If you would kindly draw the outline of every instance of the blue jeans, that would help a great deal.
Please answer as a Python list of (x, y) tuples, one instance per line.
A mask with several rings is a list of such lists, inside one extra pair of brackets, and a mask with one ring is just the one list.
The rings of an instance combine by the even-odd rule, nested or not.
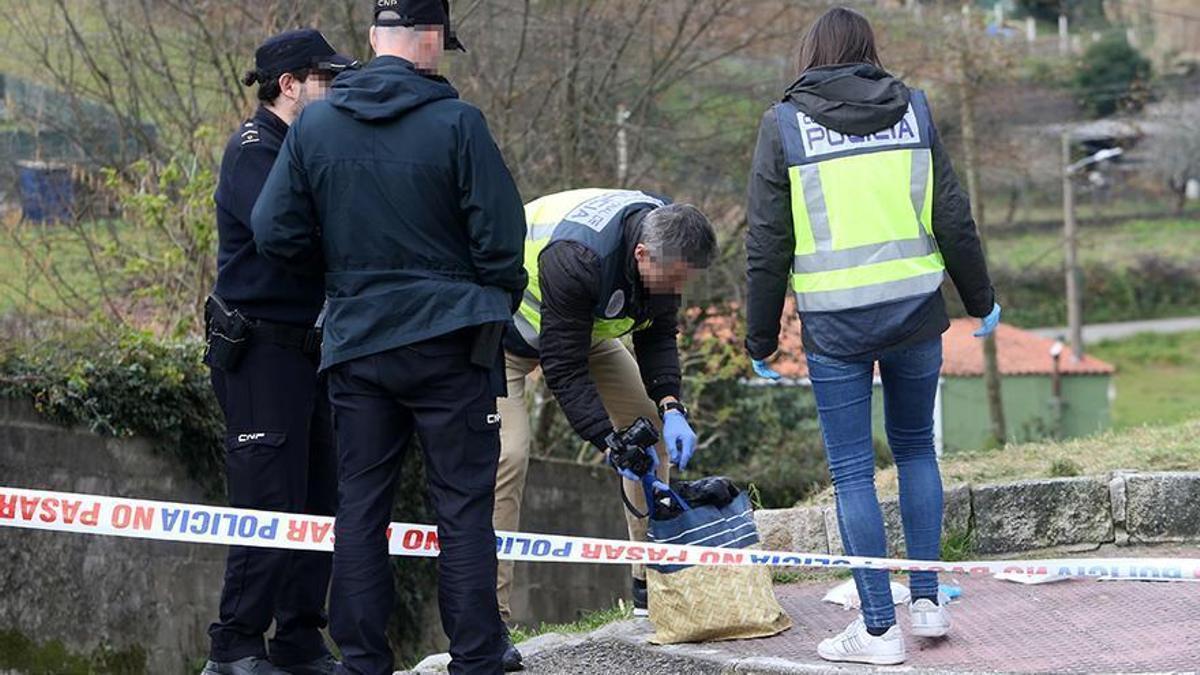
[[(933, 411), (942, 360), (941, 338), (847, 362), (827, 356), (808, 354), (807, 361), (835, 491), (839, 529), (847, 554), (880, 558), (886, 555), (885, 527), (874, 484), (875, 458), (872, 440), (871, 404), (874, 364), (878, 360), (882, 379), (887, 437), (898, 469), (901, 515), (908, 559), (938, 560), (944, 496), (933, 440)], [(868, 628), (886, 628), (896, 623), (887, 570), (854, 570), (854, 577)], [(936, 597), (938, 580), (934, 572), (913, 572), (909, 584), (914, 597)]]

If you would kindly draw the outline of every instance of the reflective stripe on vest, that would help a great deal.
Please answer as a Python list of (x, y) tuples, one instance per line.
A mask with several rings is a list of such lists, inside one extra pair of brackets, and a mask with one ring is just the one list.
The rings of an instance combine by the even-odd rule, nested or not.
[[(532, 293), (527, 289), (524, 294), (521, 306), (514, 315), (514, 323), (521, 337), (527, 344), (535, 349), (540, 349), (540, 303)], [(526, 314), (531, 312), (535, 318), (531, 320)]]
[(800, 311), (837, 311), (874, 305), (935, 292), (940, 286), (945, 267), (932, 233), (932, 163), (928, 135), (931, 128), (923, 96), (914, 91), (913, 104), (903, 119), (895, 126), (867, 136), (851, 136), (827, 129), (789, 104), (781, 104), (777, 109), (780, 124), (789, 167), (795, 240), (792, 284)]
[[(527, 225), (527, 241), (525, 249), (525, 268), (530, 280), (520, 307), (514, 315), (514, 323), (523, 340), (534, 349), (540, 349), (541, 315), (541, 300), (538, 258), (542, 250), (551, 242), (558, 227), (566, 222), (585, 227), (594, 232), (601, 233), (614, 222), (625, 209), (636, 205), (663, 206), (663, 201), (640, 191), (599, 189), (579, 189), (546, 196), (525, 205)], [(593, 322), (592, 341), (619, 337), (632, 331), (644, 328), (648, 323), (637, 326), (632, 318), (598, 318)]]

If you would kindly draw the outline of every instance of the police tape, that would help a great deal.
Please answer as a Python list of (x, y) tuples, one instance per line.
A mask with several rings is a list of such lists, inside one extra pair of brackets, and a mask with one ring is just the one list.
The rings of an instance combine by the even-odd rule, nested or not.
[[(1013, 560), (941, 562), (638, 542), (571, 536), (496, 532), (497, 555), (502, 561), (725, 566), (774, 566), (855, 569), (880, 569), (898, 572), (926, 571), (957, 574), (989, 574), (1000, 573), (1128, 580), (1200, 581), (1200, 559), (1145, 558)], [(325, 551), (333, 551), (334, 521), (331, 517), (49, 491), (0, 487), (0, 527), (8, 527), (178, 542)], [(412, 557), (436, 557), (440, 549), (436, 526), (392, 522), (386, 530), (390, 555)]]

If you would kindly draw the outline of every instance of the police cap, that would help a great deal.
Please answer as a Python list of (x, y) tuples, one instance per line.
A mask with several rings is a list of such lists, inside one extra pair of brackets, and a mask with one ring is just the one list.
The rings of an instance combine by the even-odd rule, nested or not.
[(466, 48), (457, 37), (451, 27), (449, 4), (449, 0), (371, 0), (373, 7), (374, 25), (383, 27), (444, 26), (444, 49), (449, 50), (459, 50), (465, 52)]
[(269, 38), (256, 50), (255, 59), (259, 81), (266, 82), (278, 78), (281, 74), (307, 69), (337, 73), (358, 64), (353, 58), (338, 53), (321, 33), (314, 29), (300, 29), (285, 32)]

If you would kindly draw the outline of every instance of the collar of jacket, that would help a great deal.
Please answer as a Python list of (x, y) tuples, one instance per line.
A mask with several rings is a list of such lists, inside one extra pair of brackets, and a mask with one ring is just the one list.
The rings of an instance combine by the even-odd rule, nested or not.
[(643, 287), (634, 253), (635, 249), (641, 238), (643, 220), (651, 209), (647, 208), (635, 211), (627, 215), (622, 234), (626, 261), (625, 278), (630, 291), (630, 307), (635, 308), (640, 308), (644, 297), (648, 295)]
[(278, 133), (281, 139), (287, 134), (289, 128), (288, 124), (275, 114), (264, 106), (260, 105), (256, 111), (252, 119), (255, 123), (261, 126), (272, 130)]
[(447, 78), (437, 73), (430, 73), (419, 70), (414, 63), (402, 57), (390, 55), (383, 55), (373, 58), (362, 70), (371, 70), (386, 67), (390, 65), (401, 66), (424, 78), (447, 84), (451, 84)]

